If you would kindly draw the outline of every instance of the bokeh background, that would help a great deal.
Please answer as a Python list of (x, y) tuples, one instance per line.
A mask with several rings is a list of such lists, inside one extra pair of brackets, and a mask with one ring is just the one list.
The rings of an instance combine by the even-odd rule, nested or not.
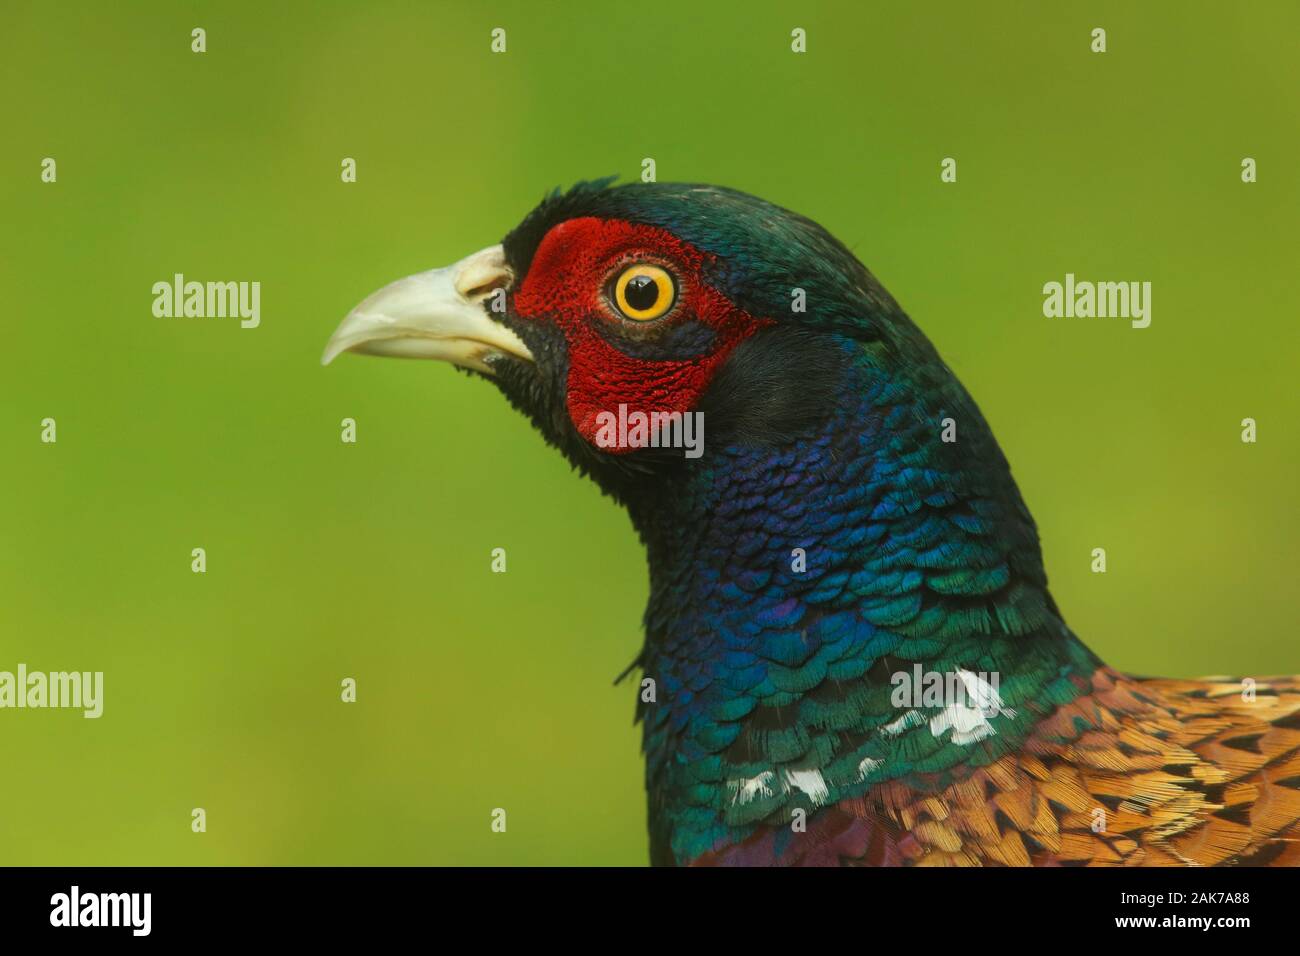
[[(1300, 8), (1294, 3), (746, 3), (731, 12), (698, 2), (611, 3), (7, 3), (0, 39), (0, 316), (0, 668), (104, 670), (106, 714), (96, 722), (69, 711), (0, 711), (0, 864), (643, 864), (648, 857), (632, 686), (611, 683), (639, 650), (645, 562), (625, 515), (571, 471), (487, 385), (438, 364), (347, 357), (322, 370), (321, 346), (351, 305), (388, 280), (452, 261), (499, 239), (550, 187), (614, 172), (635, 179), (646, 156), (660, 176), (743, 188), (816, 218), (860, 255), (931, 336), (991, 419), (1041, 527), (1054, 593), (1076, 631), (1117, 667), (1169, 676), (1300, 671), (1297, 586), (1297, 157), (1300, 153)], [(262, 282), (262, 327), (243, 331), (235, 320), (153, 318), (151, 286), (178, 271), (190, 278)], [(1153, 324), (1043, 318), (1041, 286), (1064, 277), (1153, 282)], [(1108, 548), (1109, 573), (1089, 573), (1091, 548)], [(339, 703), (342, 677), (359, 680), (358, 703)], [(1259, 420), (1259, 444), (1239, 441), (1244, 416)], [(507, 548), (508, 573), (489, 573), (491, 548)], [(340, 443), (341, 418), (358, 420), (358, 444)], [(958, 159), (958, 183), (940, 184), (939, 162)], [(357, 158), (358, 183), (340, 183), (341, 158)], [(208, 573), (190, 573), (191, 548), (207, 548)], [(1094, 26), (1108, 29), (1108, 53), (1089, 52)], [(58, 420), (57, 445), (38, 441), (45, 416)], [(506, 27), (508, 52), (491, 54), (488, 33)], [(808, 53), (789, 52), (794, 26), (808, 30)], [(208, 833), (190, 832), (192, 807), (207, 809)], [(58, 183), (39, 181), (44, 156), (58, 160)], [(1258, 160), (1258, 183), (1240, 182), (1244, 156)], [(506, 835), (489, 830), (494, 807), (508, 810)], [(190, 52), (193, 27), (206, 28), (208, 52)]]

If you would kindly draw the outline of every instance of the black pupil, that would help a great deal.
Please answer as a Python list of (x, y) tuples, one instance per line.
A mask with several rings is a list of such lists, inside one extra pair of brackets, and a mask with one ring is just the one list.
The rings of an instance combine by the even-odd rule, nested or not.
[(625, 287), (624, 293), (625, 299), (629, 306), (638, 311), (647, 311), (653, 308), (659, 299), (659, 286), (651, 276), (639, 275), (630, 279)]

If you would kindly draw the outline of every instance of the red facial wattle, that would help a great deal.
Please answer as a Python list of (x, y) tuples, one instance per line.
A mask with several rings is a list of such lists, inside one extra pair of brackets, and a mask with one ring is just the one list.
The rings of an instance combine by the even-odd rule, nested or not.
[[(621, 404), (629, 411), (687, 413), (695, 409), (717, 370), (739, 343), (773, 320), (749, 315), (707, 282), (702, 270), (714, 258), (660, 228), (621, 221), (585, 217), (568, 220), (552, 228), (539, 244), (527, 274), (514, 296), (515, 313), (525, 320), (555, 323), (565, 336), (569, 353), (567, 408), (573, 424), (585, 439), (595, 445), (600, 413), (617, 414)], [(654, 322), (666, 325), (693, 320), (708, 326), (714, 336), (711, 344), (702, 354), (688, 358), (653, 359), (627, 354), (598, 331), (600, 324), (627, 324), (606, 301), (608, 284), (621, 268), (640, 262), (654, 262), (671, 272), (677, 280), (677, 300), (669, 313)], [(654, 336), (671, 330), (646, 323), (644, 328), (629, 330), (634, 335)], [(631, 451), (631, 447), (610, 447), (605, 450), (616, 453)]]

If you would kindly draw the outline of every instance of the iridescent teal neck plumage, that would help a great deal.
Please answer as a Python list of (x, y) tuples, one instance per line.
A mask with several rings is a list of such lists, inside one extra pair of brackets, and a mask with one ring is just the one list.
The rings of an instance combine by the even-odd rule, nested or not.
[[(1065, 626), (1048, 592), (1035, 526), (990, 430), (972, 399), (894, 300), (844, 248), (813, 222), (738, 192), (666, 184), (649, 189), (578, 190), (557, 200), (550, 217), (587, 213), (659, 225), (717, 257), (714, 280), (742, 309), (777, 320), (733, 358), (706, 405), (706, 454), (700, 463), (643, 480), (606, 474), (601, 483), (625, 502), (647, 547), (652, 582), (641, 668), (656, 684), (656, 701), (641, 704), (653, 857), (659, 863), (684, 862), (744, 838), (760, 823), (787, 829), (793, 809), (814, 812), (889, 779), (932, 790), (1016, 747), (1045, 712), (1078, 694), (1069, 676), (1090, 673), (1099, 663)], [(902, 711), (891, 704), (891, 676), (920, 663), (929, 671), (998, 673), (1001, 707), (980, 728), (953, 728), (934, 707)], [(806, 293), (807, 313), (790, 315), (793, 288)]]
[[(652, 584), (642, 669), (658, 683), (657, 702), (641, 706), (655, 860), (679, 863), (746, 836), (760, 820), (786, 827), (796, 807), (807, 811), (864, 793), (874, 783), (898, 778), (917, 788), (943, 787), (966, 767), (984, 764), (1017, 746), (1046, 709), (1076, 696), (1069, 674), (1090, 673), (1098, 663), (1065, 627), (1048, 593), (1035, 528), (986, 425), (972, 401), (938, 361), (901, 378), (872, 348), (847, 338), (840, 405), (816, 433), (781, 447), (710, 448), (706, 463), (644, 510), (632, 509), (649, 550)], [(931, 671), (999, 673), (1002, 705), (982, 739), (931, 723), (938, 711), (919, 708), (908, 718), (891, 704), (891, 675), (919, 663)], [(941, 440), (946, 417), (956, 422), (956, 443)]]

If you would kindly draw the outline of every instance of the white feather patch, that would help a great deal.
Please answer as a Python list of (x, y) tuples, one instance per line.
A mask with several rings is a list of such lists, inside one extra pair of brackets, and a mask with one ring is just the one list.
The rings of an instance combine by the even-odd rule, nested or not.
[(858, 764), (858, 778), (859, 782), (865, 779), (867, 775), (882, 765), (884, 761), (866, 757)]
[(937, 737), (951, 729), (951, 742), (961, 745), (977, 742), (997, 732), (988, 719), (997, 716), (1015, 717), (1014, 709), (1006, 708), (997, 690), (982, 677), (964, 669), (958, 669), (957, 674), (965, 688), (965, 702), (950, 702), (941, 712), (930, 719), (929, 726), (932, 736)]
[(750, 802), (757, 796), (767, 797), (772, 795), (772, 791), (769, 783), (774, 775), (772, 771), (765, 771), (752, 778), (742, 778), (729, 781), (728, 784), (733, 793), (733, 804), (744, 804)]
[(814, 806), (819, 806), (825, 801), (828, 795), (828, 787), (820, 771), (815, 769), (809, 770), (794, 770), (784, 769), (783, 773), (784, 779), (788, 785), (802, 791), (807, 795)]
[[(793, 789), (801, 791), (807, 795), (814, 806), (820, 806), (829, 796), (829, 789), (820, 771), (816, 769), (804, 770), (783, 769), (780, 772), (779, 782), (782, 794), (787, 794)], [(732, 803), (744, 805), (758, 797), (770, 797), (773, 793), (772, 784), (777, 775), (772, 771), (765, 771), (751, 778), (739, 778), (728, 781), (728, 785), (733, 794)]]
[(920, 725), (925, 722), (925, 716), (918, 710), (909, 710), (897, 719), (881, 728), (880, 733), (885, 736), (892, 737), (906, 730)]

